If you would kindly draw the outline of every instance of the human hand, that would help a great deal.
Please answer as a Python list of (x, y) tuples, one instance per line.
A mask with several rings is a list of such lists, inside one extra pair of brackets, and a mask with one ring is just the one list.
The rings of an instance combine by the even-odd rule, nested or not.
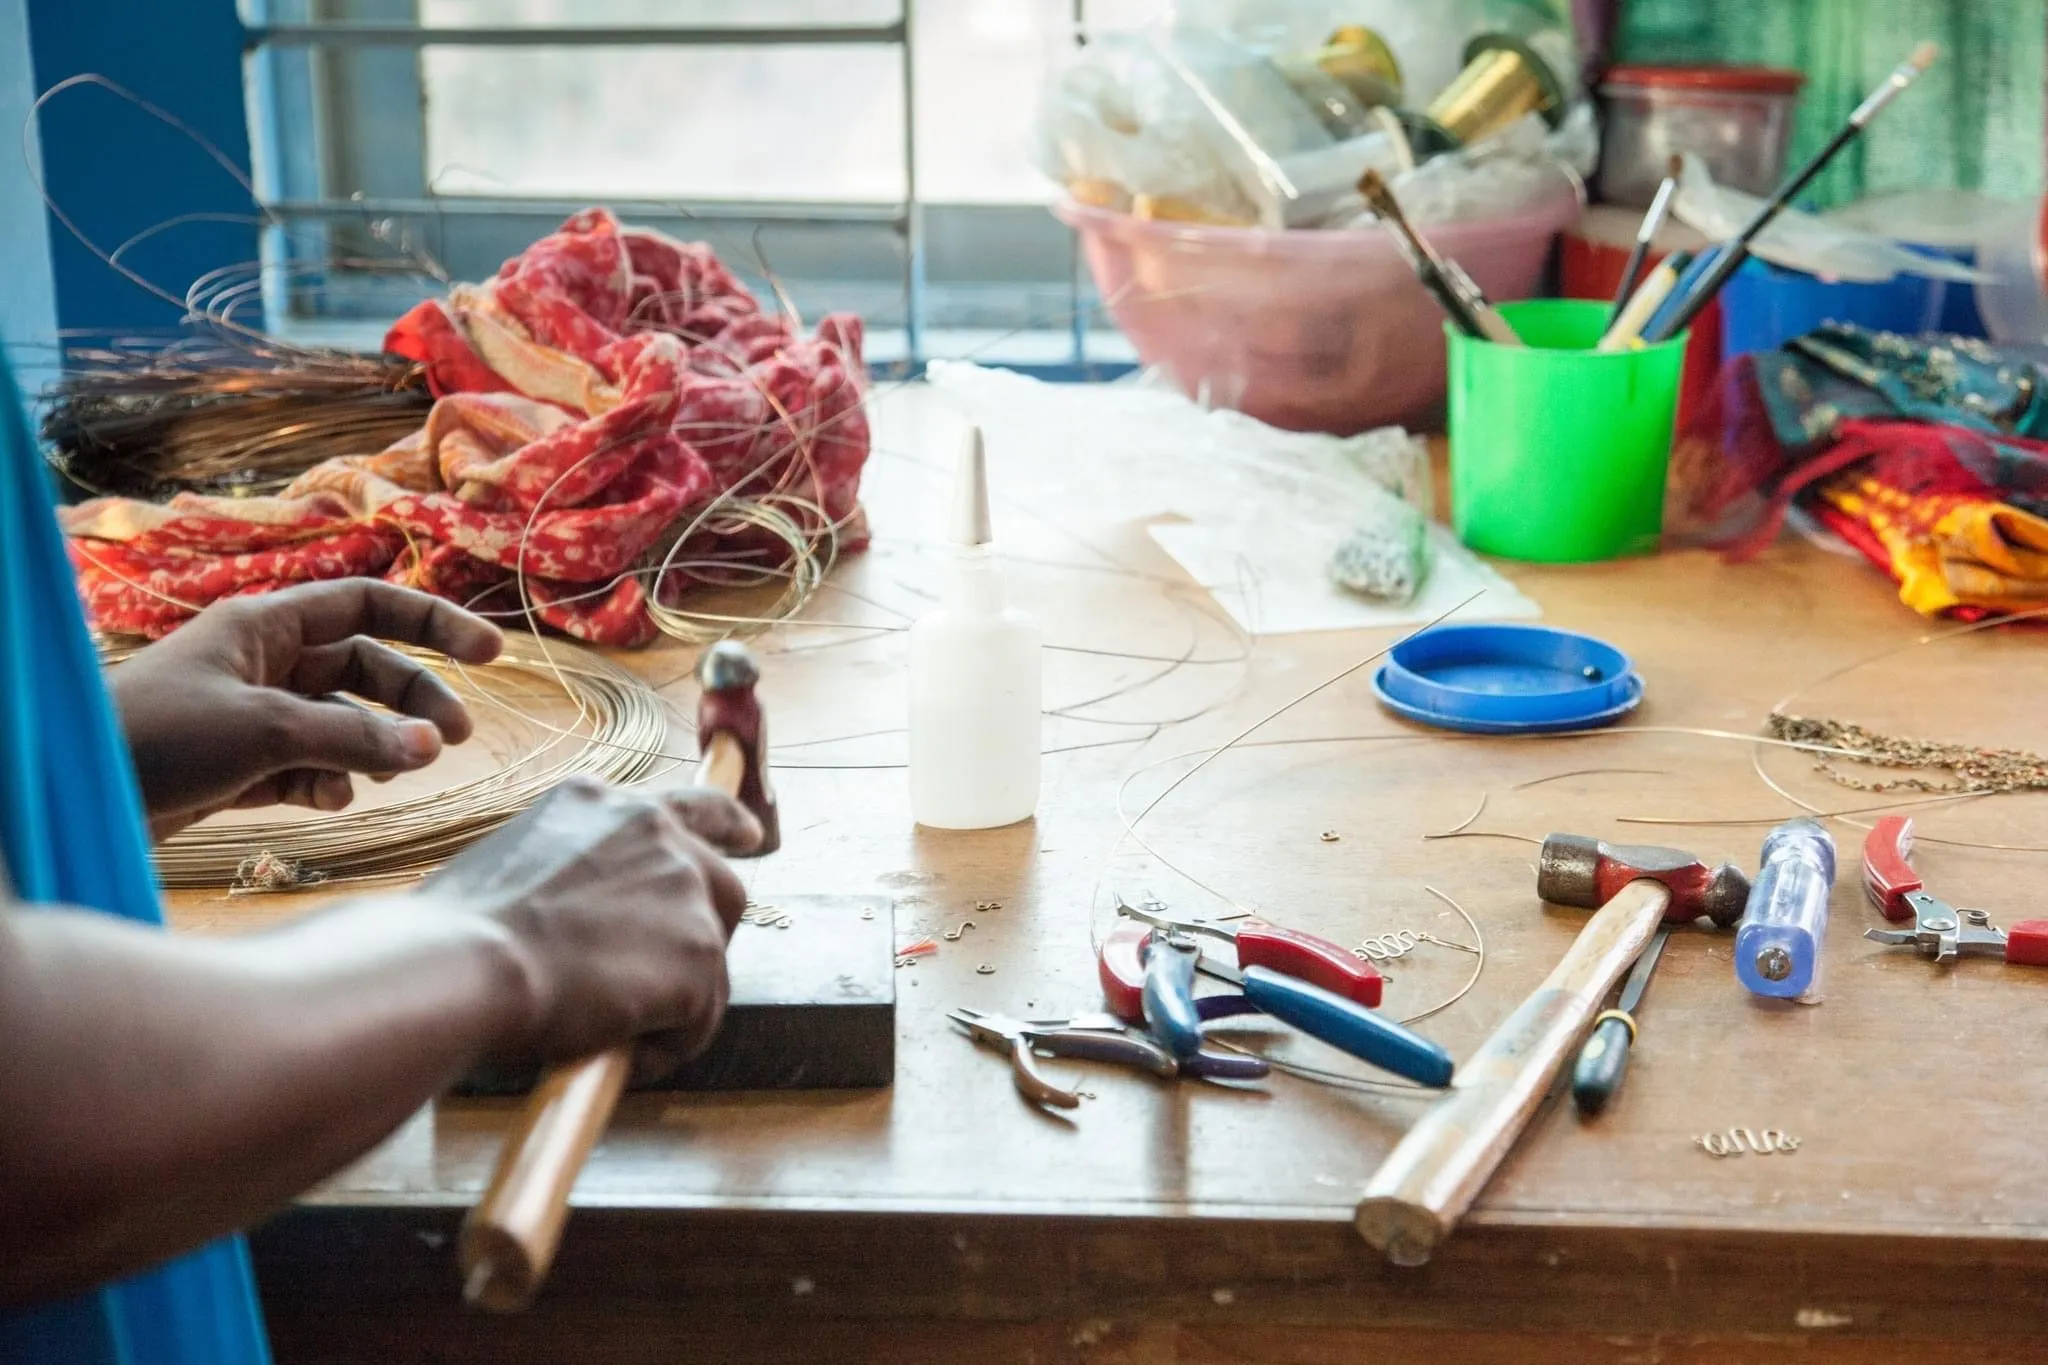
[(582, 1057), (638, 1039), (635, 1072), (643, 1078), (664, 1075), (703, 1049), (722, 1017), (728, 993), (724, 950), (746, 903), (746, 890), (719, 852), (744, 856), (762, 843), (762, 828), (747, 810), (721, 793), (705, 790), (660, 793), (607, 787), (587, 777), (571, 778), (510, 824), (450, 860), (421, 893), (487, 915), (508, 930), (528, 990), (524, 1022), (496, 1048), (493, 1060), (543, 1061)]
[[(472, 733), (471, 720), (459, 697), (423, 665), (378, 641), (389, 640), (438, 650), (468, 664), (495, 658), (503, 639), (494, 626), (444, 600), (376, 580), (353, 578), (297, 586), (267, 595), (223, 600), (111, 671), (109, 683), (126, 732), (155, 837), (162, 838), (218, 810), (280, 804), (337, 812), (353, 800), (352, 772), (382, 777), (423, 767), (438, 756), (444, 743), (460, 743)], [(399, 713), (381, 714), (336, 696), (345, 691)]]

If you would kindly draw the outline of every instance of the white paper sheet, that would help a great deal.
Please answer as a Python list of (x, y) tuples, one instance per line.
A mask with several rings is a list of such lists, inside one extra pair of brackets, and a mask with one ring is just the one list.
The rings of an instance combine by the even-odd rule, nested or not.
[(1193, 523), (1160, 523), (1148, 527), (1149, 533), (1246, 631), (1260, 635), (1397, 626), (1431, 621), (1481, 589), (1486, 594), (1459, 613), (1460, 620), (1524, 620), (1540, 618), (1540, 607), (1489, 566), (1471, 556), (1442, 525), (1431, 524), (1428, 532), (1435, 563), (1417, 598), (1403, 605), (1376, 603), (1339, 588), (1326, 573), (1329, 550), (1325, 537), (1297, 536), (1247, 552), (1237, 534)]

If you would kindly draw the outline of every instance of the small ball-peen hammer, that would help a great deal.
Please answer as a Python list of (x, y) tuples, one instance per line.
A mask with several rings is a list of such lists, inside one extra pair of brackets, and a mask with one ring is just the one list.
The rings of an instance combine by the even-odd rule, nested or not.
[(1542, 985), (1458, 1068), (1449, 1090), (1413, 1125), (1369, 1181), (1354, 1215), (1359, 1233), (1398, 1265), (1422, 1265), (1457, 1224), (1545, 1099), (1557, 1075), (1621, 974), (1638, 958), (1663, 922), (1689, 922), (1705, 915), (1724, 925), (1740, 917), (1747, 894), (1747, 880), (1732, 865), (1713, 868), (1681, 851), (1659, 847), (1610, 845), (1577, 836), (1553, 835), (1544, 845), (1538, 873), (1538, 894), (1561, 904), (1599, 907)]
[[(609, 1124), (632, 1070), (631, 1046), (551, 1069), (532, 1093), (518, 1122), (500, 1151), (489, 1186), (466, 1220), (457, 1247), (467, 1300), (480, 1306), (505, 1312), (525, 1306), (550, 1270), (568, 1214), (570, 1192), (589, 1154)], [(696, 723), (700, 757), (693, 785), (732, 795), (760, 821), (765, 837), (755, 856), (773, 852), (779, 845), (778, 811), (767, 779), (765, 721), (755, 690), (759, 668), (745, 647), (732, 640), (713, 645), (699, 661), (700, 698)]]

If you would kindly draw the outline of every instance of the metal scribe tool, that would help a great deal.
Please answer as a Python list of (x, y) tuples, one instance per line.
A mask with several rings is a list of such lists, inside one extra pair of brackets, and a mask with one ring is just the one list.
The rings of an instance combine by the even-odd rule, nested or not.
[(1617, 1007), (1597, 1016), (1591, 1035), (1582, 1047), (1574, 1067), (1571, 1093), (1578, 1112), (1585, 1118), (1597, 1117), (1612, 1099), (1624, 1077), (1637, 1030), (1635, 1014), (1668, 939), (1670, 928), (1660, 929), (1639, 958), (1625, 982)]

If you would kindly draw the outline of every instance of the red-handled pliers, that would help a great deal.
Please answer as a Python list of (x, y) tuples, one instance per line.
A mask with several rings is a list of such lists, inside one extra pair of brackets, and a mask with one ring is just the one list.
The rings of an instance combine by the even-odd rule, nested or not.
[[(1451, 1080), (1455, 1062), (1442, 1046), (1350, 999), (1259, 965), (1240, 970), (1209, 958), (1191, 935), (1133, 924), (1119, 927), (1102, 946), (1100, 965), (1105, 996), (1120, 1017), (1144, 1025), (1169, 1051), (1185, 1058), (1201, 1049), (1207, 1022), (1250, 1012), (1271, 1015), (1349, 1054), (1422, 1085), (1443, 1086)], [(1235, 991), (1194, 995), (1195, 973), (1212, 976), (1239, 988)]]
[(1893, 815), (1880, 818), (1864, 842), (1864, 880), (1867, 897), (1889, 921), (1914, 920), (1913, 930), (1866, 929), (1865, 938), (1893, 946), (1916, 946), (1939, 962), (1950, 962), (1963, 955), (1998, 956), (2015, 965), (2048, 966), (2048, 919), (2024, 920), (2003, 931), (1990, 924), (1987, 911), (1960, 910), (1928, 893), (1911, 865), (1912, 825), (1909, 817)]
[(1226, 925), (1214, 921), (1174, 917), (1161, 902), (1149, 899), (1137, 906), (1118, 898), (1117, 914), (1159, 930), (1213, 937), (1235, 945), (1237, 968), (1262, 967), (1306, 982), (1369, 1008), (1380, 1005), (1385, 981), (1378, 971), (1350, 950), (1324, 938), (1249, 918)]

